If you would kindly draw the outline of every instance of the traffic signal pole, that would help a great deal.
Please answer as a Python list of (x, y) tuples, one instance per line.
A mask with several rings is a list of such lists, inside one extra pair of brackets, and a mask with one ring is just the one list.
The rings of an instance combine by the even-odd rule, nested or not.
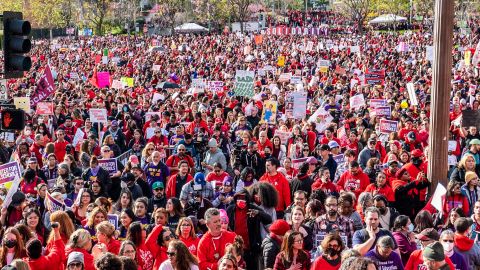
[(435, 4), (434, 44), (434, 57), (432, 70), (433, 74), (432, 87), (432, 109), (430, 119), (430, 125), (428, 163), (428, 178), (432, 184), (428, 194), (432, 195), (435, 190), (438, 183), (447, 186), (448, 159), (449, 119), (449, 109), (451, 86), (452, 52), (453, 34), (454, 0), (437, 0)]

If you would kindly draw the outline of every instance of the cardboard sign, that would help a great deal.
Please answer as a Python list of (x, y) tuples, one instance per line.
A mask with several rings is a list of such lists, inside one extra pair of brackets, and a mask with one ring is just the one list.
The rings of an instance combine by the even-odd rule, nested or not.
[(72, 141), (72, 144), (75, 148), (78, 144), (78, 143), (84, 140), (85, 133), (79, 128), (77, 128), (77, 130)]
[(263, 110), (261, 120), (262, 120), (269, 124), (276, 124), (277, 108), (277, 103), (276, 101), (268, 100), (264, 102)]
[(281, 55), (278, 57), (277, 64), (280, 68), (281, 67), (285, 66), (285, 56)]
[(198, 79), (192, 79), (191, 87), (199, 89), (205, 89), (207, 84), (207, 83), (206, 79), (200, 78), (196, 78)]
[(365, 105), (365, 100), (363, 94), (359, 94), (350, 98), (350, 108), (352, 109), (356, 109), (361, 107)]
[(457, 146), (457, 141), (453, 140), (449, 140), (448, 145), (448, 151), (452, 151), (452, 152), (456, 150)]
[(112, 88), (115, 89), (123, 89), (124, 87), (124, 86), (120, 80), (113, 80), (112, 84)]
[(381, 119), (380, 122), (380, 132), (383, 133), (390, 133), (398, 131), (398, 121), (389, 120), (385, 119)]
[(93, 108), (89, 110), (89, 116), (92, 123), (107, 123), (107, 113), (106, 109), (93, 109)]
[(235, 80), (235, 87), (234, 92), (236, 96), (254, 97), (254, 81), (255, 71), (239, 70), (236, 71)]
[(281, 142), (281, 144), (286, 145), (288, 141), (288, 140), (291, 136), (291, 132), (286, 131), (282, 131), (278, 129), (276, 130), (275, 131), (274, 136), (278, 136), (280, 138)]
[(293, 85), (300, 84), (302, 83), (302, 77), (300, 76), (291, 76), (290, 80), (290, 84), (295, 84)]
[(390, 118), (391, 114), (391, 108), (388, 106), (383, 106), (381, 107), (377, 107), (373, 109), (373, 112), (375, 116), (379, 117), (383, 117)]
[(118, 226), (119, 216), (115, 214), (108, 214), (107, 217), (108, 221), (113, 225), (115, 226), (115, 229), (118, 229)]
[(296, 92), (292, 92), (288, 94), (285, 104), (285, 113), (287, 118), (302, 119), (306, 116), (307, 98), (307, 92), (303, 91), (298, 91)]
[(255, 40), (255, 44), (258, 45), (262, 44), (263, 40), (263, 36), (261, 35), (255, 35), (254, 40)]
[(279, 82), (289, 82), (291, 80), (292, 74), (293, 73), (283, 73), (279, 76), (278, 81)]
[(387, 100), (383, 99), (370, 99), (369, 103), (371, 108), (382, 107), (387, 106)]
[(117, 162), (116, 158), (111, 158), (109, 159), (100, 159), (98, 160), (99, 166), (106, 170), (111, 175), (117, 172)]
[(30, 98), (28, 97), (14, 97), (14, 104), (17, 109), (20, 109), (28, 113), (30, 112)]
[(434, 58), (434, 47), (432, 46), (426, 46), (426, 59), (431, 62), (433, 62)]
[(0, 165), (0, 185), (4, 185), (5, 183), (10, 182), (17, 178), (21, 179), (21, 173), (19, 165), (17, 161), (13, 161), (15, 162), (11, 162), (4, 164)]
[(38, 115), (53, 115), (53, 102), (39, 102), (38, 104), (37, 102), (36, 113)]
[(300, 166), (305, 162), (306, 162), (309, 157), (303, 157), (305, 158), (293, 159), (292, 162), (292, 167), (296, 168), (294, 169), (299, 169)]
[(415, 92), (414, 85), (413, 83), (407, 83), (407, 89), (411, 105), (418, 106), (418, 100)]
[(207, 83), (207, 87), (209, 91), (214, 92), (221, 92), (223, 91), (224, 83), (223, 81), (208, 81)]
[[(21, 181), (21, 178), (18, 176), (12, 176), (14, 177), (9, 179), (11, 179), (8, 189), (9, 188), (2, 205), (3, 208), (8, 208), (12, 200), (13, 195), (17, 192), (19, 186)], [(17, 165), (18, 167), (18, 162)]]
[(159, 93), (154, 93), (152, 99), (152, 103), (154, 104), (158, 103), (156, 102), (160, 100), (161, 101), (163, 101), (165, 99), (164, 95), (163, 95)]
[(146, 112), (145, 115), (145, 121), (150, 121), (151, 117), (154, 115), (158, 115), (160, 120), (161, 118), (161, 112)]
[(103, 88), (108, 86), (109, 88), (110, 84), (110, 73), (108, 72), (98, 72), (97, 75), (97, 80), (98, 86), (99, 88)]
[(365, 84), (374, 85), (382, 85), (384, 84), (385, 76), (385, 69), (367, 69), (364, 76), (364, 80)]
[(345, 163), (345, 158), (344, 154), (341, 154), (337, 155), (331, 157), (336, 161), (338, 165)]

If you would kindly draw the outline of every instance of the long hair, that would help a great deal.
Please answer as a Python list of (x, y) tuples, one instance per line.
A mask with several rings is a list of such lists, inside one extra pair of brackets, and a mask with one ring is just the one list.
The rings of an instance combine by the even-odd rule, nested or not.
[[(289, 262), (290, 264), (293, 260), (293, 247), (295, 239), (296, 236), (299, 235), (303, 237), (302, 233), (291, 230), (284, 235), (283, 241), (281, 247), (281, 252), (283, 252), (283, 260)], [(303, 260), (307, 258), (308, 257), (306, 253), (302, 250), (298, 250), (298, 259)]]
[(180, 200), (178, 198), (174, 197), (173, 197), (169, 199), (171, 202), (173, 206), (174, 215), (183, 216), (184, 216), (183, 207)]
[(135, 244), (136, 248), (137, 247), (141, 245), (143, 240), (142, 238), (142, 234), (143, 228), (141, 223), (137, 221), (132, 223), (131, 223), (128, 229), (126, 237), (126, 240), (128, 240)]
[[(132, 246), (136, 253), (137, 249), (137, 246), (131, 241), (129, 240), (125, 240), (121, 242), (121, 245), (119, 251), (119, 256), (125, 256), (124, 252), (125, 246), (130, 245)], [(136, 255), (135, 253), (135, 257), (137, 257)]]
[(190, 217), (182, 217), (179, 221), (176, 230), (176, 234), (177, 236), (181, 236), (181, 228), (182, 224), (187, 223), (190, 225), (191, 229), (189, 234), (189, 238), (194, 239), (198, 238), (195, 232), (195, 228), (193, 222)]
[[(68, 240), (75, 230), (75, 227), (72, 221), (66, 212), (62, 211), (55, 211), (57, 212), (53, 212), (50, 216), (50, 221), (53, 222), (58, 222), (60, 225), (60, 235)], [(54, 236), (54, 232), (53, 229), (50, 233), (47, 243), (49, 243), (53, 240)]]
[(425, 210), (421, 210), (416, 216), (414, 222), (416, 226), (414, 231), (419, 233), (425, 229), (430, 228), (434, 228), (433, 218), (432, 216), (429, 212)]
[[(6, 235), (10, 233), (15, 235), (15, 237), (17, 241), (15, 248), (14, 258), (17, 259), (21, 259), (24, 254), (25, 250), (24, 243), (22, 237), (18, 231), (18, 230), (13, 227), (8, 227), (10, 228), (7, 228), (3, 235), (2, 243), (5, 238)], [(6, 261), (6, 256), (8, 252), (8, 249), (3, 243), (0, 249), (0, 264), (4, 264), (2, 263)]]
[(333, 241), (337, 241), (340, 248), (340, 252), (344, 250), (345, 246), (345, 244), (342, 240), (342, 239), (338, 233), (330, 233), (328, 234), (327, 234), (320, 244), (323, 250), (326, 250), (328, 247), (330, 242)]
[(123, 195), (123, 194), (127, 194), (127, 195), (129, 199), (129, 203), (127, 207), (128, 208), (132, 208), (133, 204), (133, 197), (131, 191), (127, 188), (123, 188), (120, 193), (119, 199), (117, 201), (114, 206), (117, 211), (119, 211), (123, 210), (122, 206), (121, 205), (121, 199)]
[(26, 225), (21, 223), (17, 223), (14, 227), (20, 234), (24, 243), (26, 244), (29, 240), (33, 238), (33, 231)]
[(263, 206), (269, 208), (276, 207), (278, 203), (278, 192), (275, 187), (271, 184), (267, 182), (257, 182), (250, 187), (249, 189), (252, 199), (255, 195), (259, 196), (260, 201)]
[[(94, 194), (92, 190), (90, 189), (88, 189), (84, 188), (83, 191), (85, 193), (88, 193), (90, 196), (90, 201), (85, 205), (89, 206), (87, 205), (93, 202)], [(79, 208), (83, 208), (84, 204), (82, 202), (82, 198), (80, 198)], [(83, 193), (81, 194), (82, 196), (83, 194)], [(79, 193), (78, 195), (80, 195)]]
[(42, 217), (39, 211), (35, 208), (31, 208), (27, 210), (27, 211), (24, 215), (23, 224), (27, 226), (28, 226), (27, 219), (30, 215), (34, 214), (37, 215), (38, 219), (38, 223), (35, 228), (35, 233), (39, 234), (43, 236), (45, 229), (42, 221)]
[(163, 227), (162, 230), (158, 236), (157, 240), (156, 241), (157, 245), (161, 247), (162, 246), (164, 246), (164, 242), (163, 235), (168, 231), (170, 231), (172, 233), (172, 237), (174, 237), (175, 234), (174, 233), (169, 227)]
[(396, 232), (401, 230), (403, 228), (401, 227), (406, 227), (408, 223), (409, 217), (405, 215), (400, 215), (395, 218), (393, 226), (392, 231)]
[(96, 215), (99, 214), (99, 213), (104, 215), (105, 219), (107, 219), (107, 212), (101, 207), (96, 206), (92, 211), (87, 221), (86, 225), (90, 228), (94, 228), (94, 220)]
[[(121, 216), (122, 214), (126, 214), (132, 221), (130, 225), (130, 227), (132, 223), (133, 225), (133, 221), (137, 218), (136, 217), (132, 209), (130, 208), (129, 208), (122, 210), (122, 211), (120, 215)], [(127, 229), (129, 228), (124, 228), (123, 225), (124, 224), (121, 224), (121, 228)]]
[(190, 266), (191, 264), (199, 266), (198, 265), (198, 259), (190, 253), (190, 252), (187, 247), (182, 241), (176, 240), (172, 240), (168, 245), (175, 249), (176, 253), (176, 266), (175, 264), (176, 269), (181, 270), (191, 270)]

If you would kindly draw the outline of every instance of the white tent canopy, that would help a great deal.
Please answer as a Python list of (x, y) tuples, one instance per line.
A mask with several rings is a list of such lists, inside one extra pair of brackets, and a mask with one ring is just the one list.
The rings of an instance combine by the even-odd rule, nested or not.
[(383, 14), (385, 15), (381, 15), (374, 19), (370, 21), (369, 20), (369, 24), (381, 24), (398, 22), (402, 22), (407, 21), (407, 18), (400, 16), (392, 14)]
[(178, 32), (207, 32), (208, 30), (208, 29), (199, 25), (195, 23), (185, 23), (175, 28), (175, 31)]

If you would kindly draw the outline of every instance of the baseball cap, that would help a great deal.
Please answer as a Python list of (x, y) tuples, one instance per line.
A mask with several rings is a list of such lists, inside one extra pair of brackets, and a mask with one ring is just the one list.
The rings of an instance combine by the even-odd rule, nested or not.
[(29, 164), (36, 163), (38, 162), (36, 157), (31, 157), (29, 158), (27, 163)]
[(161, 182), (155, 182), (154, 184), (153, 182), (152, 189), (164, 189), (164, 184)]
[(472, 139), (469, 144), (470, 145), (480, 145), (480, 139)]
[(333, 140), (334, 141), (330, 141), (328, 144), (329, 147), (331, 148), (340, 147), (338, 143), (337, 142)]
[(415, 235), (416, 238), (420, 240), (425, 241), (431, 240), (438, 241), (439, 239), (439, 235), (437, 231), (435, 229), (431, 228), (429, 228), (422, 230), (420, 233)]
[(310, 157), (307, 159), (307, 163), (311, 165), (315, 165), (319, 162), (318, 161), (315, 157)]
[(413, 150), (411, 153), (412, 157), (414, 157), (418, 158), (423, 156), (423, 152), (421, 150), (417, 149)]
[(71, 252), (68, 257), (67, 266), (71, 264), (72, 263), (78, 262), (82, 264), (84, 264), (84, 255), (80, 252)]
[(426, 246), (423, 251), (423, 257), (429, 260), (435, 261), (440, 262), (438, 261), (443, 261), (445, 258), (443, 245), (439, 242), (435, 242)]
[(118, 126), (118, 121), (117, 120), (113, 120), (111, 124), (113, 126)]

